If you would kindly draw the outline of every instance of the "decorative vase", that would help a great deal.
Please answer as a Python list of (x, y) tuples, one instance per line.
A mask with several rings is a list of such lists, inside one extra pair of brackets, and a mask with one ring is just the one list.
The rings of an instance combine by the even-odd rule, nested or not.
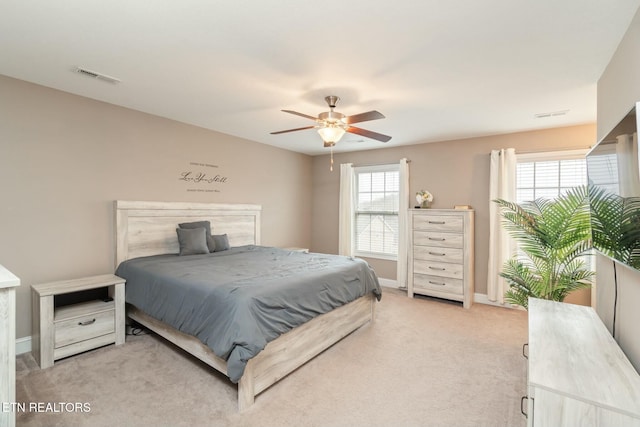
[(421, 205), (421, 208), (425, 209), (430, 208), (430, 203), (432, 202), (427, 201), (423, 201)]

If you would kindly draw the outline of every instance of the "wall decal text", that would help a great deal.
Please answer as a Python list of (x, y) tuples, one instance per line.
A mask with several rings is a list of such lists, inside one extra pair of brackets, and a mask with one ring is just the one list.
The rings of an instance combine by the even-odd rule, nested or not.
[(201, 168), (218, 168), (218, 165), (209, 164), (209, 163), (189, 162), (190, 170), (183, 170), (179, 175), (178, 180), (188, 183), (193, 184), (207, 185), (207, 187), (187, 188), (186, 192), (220, 192), (219, 188), (208, 187), (208, 185), (215, 185), (228, 183), (229, 177), (217, 172), (213, 173), (197, 169)]

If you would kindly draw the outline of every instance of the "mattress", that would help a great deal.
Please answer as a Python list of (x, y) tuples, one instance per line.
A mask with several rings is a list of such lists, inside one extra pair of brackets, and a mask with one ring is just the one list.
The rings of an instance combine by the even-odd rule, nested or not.
[(325, 254), (305, 253), (270, 247), (248, 245), (208, 254), (184, 256), (172, 254), (135, 258), (121, 263), (116, 271), (117, 275), (126, 279), (126, 301), (151, 316), (187, 334), (195, 336), (218, 356), (227, 361), (227, 373), (232, 382), (239, 382), (247, 362), (264, 348), (268, 342), (313, 318), (355, 300), (368, 293), (373, 293), (380, 301), (381, 291), (376, 274), (365, 261), (357, 258)]

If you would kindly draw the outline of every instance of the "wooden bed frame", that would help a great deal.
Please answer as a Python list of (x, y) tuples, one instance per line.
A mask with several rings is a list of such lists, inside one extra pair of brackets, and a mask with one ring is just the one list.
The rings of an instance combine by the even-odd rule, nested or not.
[[(231, 246), (250, 244), (260, 244), (260, 220), (261, 206), (246, 204), (224, 204), (169, 202), (115, 201), (116, 231), (116, 267), (123, 261), (136, 257), (179, 252), (175, 228), (179, 223), (203, 220), (210, 220), (213, 234), (227, 234)], [(241, 411), (253, 405), (255, 396), (352, 332), (373, 319), (375, 303), (373, 294), (368, 294), (350, 303), (315, 318), (268, 343), (264, 350), (249, 361), (238, 384), (238, 406)], [(148, 328), (227, 376), (227, 363), (193, 336), (185, 334), (149, 316), (132, 305), (127, 305), (127, 316)]]

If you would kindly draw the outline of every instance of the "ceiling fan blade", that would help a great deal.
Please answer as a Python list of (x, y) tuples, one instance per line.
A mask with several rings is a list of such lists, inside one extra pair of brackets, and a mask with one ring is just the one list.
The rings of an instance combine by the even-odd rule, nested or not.
[(352, 126), (346, 129), (347, 132), (360, 135), (369, 138), (377, 140), (383, 142), (387, 142), (393, 137), (386, 135), (382, 134)]
[(279, 134), (297, 131), (303, 130), (310, 129), (314, 128), (316, 126), (308, 126), (299, 128), (285, 130), (273, 132), (269, 133), (273, 135)]
[(344, 118), (343, 121), (348, 124), (357, 123), (361, 122), (382, 119), (386, 117), (378, 111), (373, 110), (368, 112), (358, 114), (350, 116)]
[(290, 110), (281, 110), (281, 111), (295, 115), (310, 119), (316, 121), (317, 119), (316, 117), (308, 115), (294, 111)]

